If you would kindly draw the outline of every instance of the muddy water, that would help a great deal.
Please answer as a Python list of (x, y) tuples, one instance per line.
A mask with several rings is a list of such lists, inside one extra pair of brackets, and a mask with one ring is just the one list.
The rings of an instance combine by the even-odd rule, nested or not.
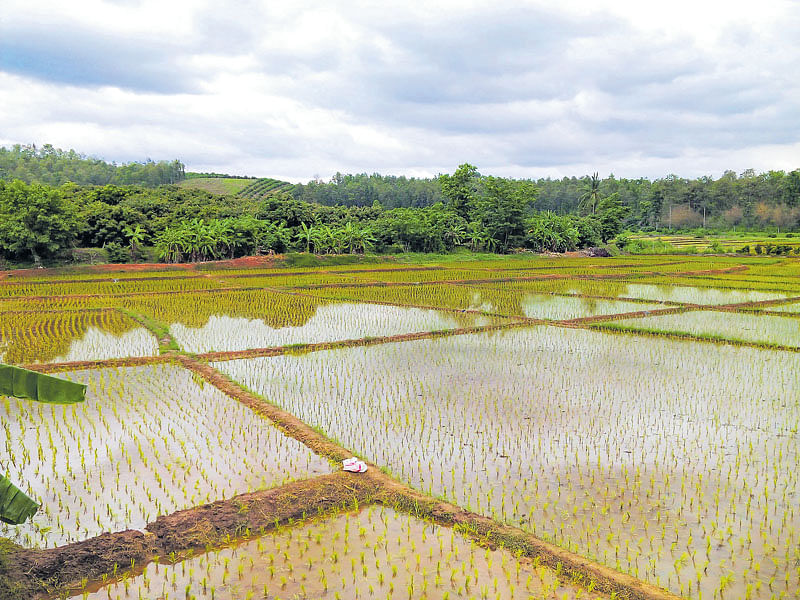
[(423, 491), (440, 494), (469, 509), (522, 527), (569, 549), (689, 597), (711, 597), (722, 588), (726, 598), (794, 596), (799, 588), (800, 485), (796, 467), (800, 460), (800, 355), (789, 353), (543, 327), (529, 329), (316, 353), (301, 357), (279, 357), (217, 363), (217, 367), (284, 408)]
[(371, 507), (360, 511), (283, 529), (234, 547), (210, 552), (173, 564), (165, 556), (160, 564), (149, 564), (142, 574), (76, 596), (92, 600), (115, 600), (207, 598), (218, 600), (236, 600), (250, 598), (384, 598), (409, 599), (499, 598), (504, 600), (534, 598), (568, 600), (580, 597), (592, 600), (596, 595), (559, 581), (553, 571), (516, 559), (509, 551), (484, 549), (452, 530), (426, 523), (387, 508)]
[(202, 385), (188, 372), (167, 364), (142, 367), (93, 370), (59, 375), (89, 384), (86, 402), (70, 406), (48, 405), (18, 399), (0, 398), (0, 464), (9, 477), (43, 506), (31, 521), (20, 527), (0, 526), (0, 535), (28, 546), (49, 547), (96, 536), (103, 532), (143, 527), (159, 515), (330, 471), (330, 465), (295, 440), (285, 437), (272, 424), (209, 385)]

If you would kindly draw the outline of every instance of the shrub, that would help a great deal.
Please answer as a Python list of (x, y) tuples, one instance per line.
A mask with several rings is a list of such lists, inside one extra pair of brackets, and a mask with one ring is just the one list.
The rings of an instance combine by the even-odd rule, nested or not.
[(721, 253), (725, 252), (725, 249), (722, 244), (719, 240), (713, 240), (709, 248), (712, 253)]
[(526, 223), (527, 234), (525, 240), (525, 246), (537, 252), (549, 251), (554, 252), (564, 252), (576, 249), (579, 239), (578, 231), (574, 226), (570, 217), (557, 215), (549, 211), (544, 211), (537, 214)]
[(130, 257), (128, 249), (115, 242), (111, 242), (105, 245), (108, 256), (108, 260), (113, 263), (127, 263)]

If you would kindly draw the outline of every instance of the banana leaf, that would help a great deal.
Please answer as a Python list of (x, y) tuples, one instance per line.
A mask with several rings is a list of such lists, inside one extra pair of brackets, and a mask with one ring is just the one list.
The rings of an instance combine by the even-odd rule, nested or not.
[(85, 401), (86, 385), (51, 376), (45, 374), (37, 373), (37, 396), (35, 399), (41, 402), (63, 404), (71, 404)]
[(83, 401), (85, 397), (86, 385), (77, 383), (18, 367), (0, 364), (0, 395), (12, 396), (31, 399), (48, 403), (69, 404)]
[(13, 375), (14, 371), (11, 366), (0, 364), (0, 395), (11, 396), (13, 395)]
[(0, 521), (13, 525), (18, 525), (23, 523), (35, 514), (39, 508), (38, 504), (15, 486), (5, 477), (0, 474)]
[[(85, 400), (86, 385), (77, 383), (18, 367), (0, 364), (0, 395), (20, 397), (48, 403), (70, 404)], [(14, 525), (22, 524), (36, 513), (39, 507), (37, 503), (13, 484), (5, 477), (0, 474), (0, 521)]]

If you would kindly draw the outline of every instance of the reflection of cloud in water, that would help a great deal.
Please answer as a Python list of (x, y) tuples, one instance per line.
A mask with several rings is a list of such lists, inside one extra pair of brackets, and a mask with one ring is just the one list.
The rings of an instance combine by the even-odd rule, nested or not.
[(598, 315), (615, 314), (648, 310), (655, 310), (663, 307), (662, 305), (597, 299), (562, 296), (553, 296), (526, 294), (522, 301), (523, 314), (528, 318), (560, 319), (568, 319)]
[(678, 302), (715, 305), (768, 300), (789, 297), (783, 293), (742, 290), (729, 290), (710, 288), (637, 284), (629, 284), (626, 291), (623, 295), (630, 297), (646, 299), (654, 299)]
[(494, 303), (482, 299), (480, 291), (472, 294), (469, 305), (467, 310), (473, 310), (482, 311), (490, 313), (495, 313), (499, 312)]
[(800, 347), (800, 320), (791, 317), (706, 311), (698, 311), (675, 315), (660, 315), (644, 318), (625, 319), (618, 322), (619, 326), (648, 331), (673, 332), (685, 334), (705, 336), (759, 343), (774, 344), (784, 346)]
[(269, 326), (259, 319), (233, 318), (226, 315), (212, 315), (203, 327), (193, 328), (177, 323), (171, 325), (170, 331), (175, 340), (186, 350), (191, 352), (230, 351), (295, 344), (375, 337), (489, 324), (490, 318), (477, 315), (452, 315), (441, 311), (413, 308), (367, 304), (343, 303), (319, 306), (313, 316), (304, 325), (275, 328)]
[(152, 356), (158, 354), (158, 343), (155, 337), (146, 329), (140, 327), (118, 335), (105, 332), (93, 326), (88, 328), (84, 336), (71, 342), (69, 350), (64, 354), (55, 358), (50, 362), (62, 362), (119, 358), (139, 356)]

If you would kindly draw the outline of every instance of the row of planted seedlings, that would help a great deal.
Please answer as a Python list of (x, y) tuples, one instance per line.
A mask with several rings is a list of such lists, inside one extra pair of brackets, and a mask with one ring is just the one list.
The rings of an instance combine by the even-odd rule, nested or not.
[(510, 281), (490, 285), (482, 284), (481, 289), (495, 289), (543, 294), (544, 293), (623, 300), (648, 301), (679, 305), (701, 305), (706, 306), (786, 300), (794, 296), (791, 291), (754, 290), (738, 287), (711, 287), (707, 285), (692, 285), (682, 278), (660, 279), (651, 283), (641, 279), (593, 281), (582, 280), (520, 281)]
[(729, 312), (704, 310), (677, 314), (661, 314), (623, 319), (612, 322), (593, 324), (595, 328), (624, 332), (653, 334), (712, 341), (737, 343), (786, 350), (800, 350), (800, 319), (790, 313), (747, 313), (745, 306)]
[(797, 354), (722, 346), (710, 354), (704, 344), (649, 338), (622, 338), (592, 331), (542, 327), (417, 342), (318, 352), (308, 355), (220, 362), (216, 366), (242, 383), (426, 493), (441, 496), (471, 510), (524, 529), (568, 549), (686, 597), (759, 598), (791, 597), (800, 586), (797, 500), (800, 490), (794, 466), (800, 457), (800, 374)]
[[(61, 362), (157, 355), (160, 341), (165, 335), (173, 338), (183, 349), (193, 352), (229, 351), (297, 344), (368, 338), (498, 324), (501, 320), (490, 316), (439, 310), (347, 302), (268, 290), (215, 291), (197, 293), (86, 298), (76, 305), (64, 305), (58, 300), (28, 303), (29, 311), (0, 311), (0, 353), (5, 361), (20, 364), (39, 362)], [(118, 309), (98, 308), (110, 304)]]
[(110, 277), (103, 280), (97, 280), (82, 282), (69, 281), (61, 282), (32, 283), (30, 282), (0, 285), (0, 307), (9, 299), (28, 296), (38, 297), (103, 294), (155, 293), (169, 291), (185, 291), (217, 288), (221, 286), (220, 282), (213, 278), (207, 277), (181, 277), (157, 279), (117, 279)]
[(637, 281), (641, 283), (650, 283), (660, 285), (683, 286), (694, 286), (700, 288), (706, 288), (724, 290), (737, 290), (760, 291), (766, 293), (783, 293), (791, 296), (800, 294), (800, 284), (797, 280), (782, 276), (763, 279), (755, 278), (744, 278), (738, 279), (727, 276), (689, 276), (677, 278), (659, 275), (644, 277)]
[[(628, 293), (640, 294), (649, 292), (648, 288), (670, 289), (672, 298), (679, 297), (697, 304), (706, 305), (706, 309), (682, 314), (659, 314), (594, 325), (595, 327), (617, 331), (687, 337), (701, 340), (730, 342), (783, 349), (800, 349), (800, 323), (794, 314), (800, 287), (777, 280), (780, 276), (776, 274), (772, 282), (759, 282), (764, 285), (754, 285), (754, 281), (740, 279), (740, 274), (732, 274), (721, 278), (702, 279), (693, 277), (691, 282), (701, 287), (686, 285), (686, 280), (673, 282), (672, 286), (633, 282), (628, 286)], [(797, 262), (782, 261), (778, 272), (788, 277)]]
[[(115, 303), (166, 323), (172, 333), (190, 352), (220, 351), (377, 336), (490, 324), (486, 319), (442, 312), (337, 303), (260, 290), (244, 290), (236, 292), (215, 291), (182, 295), (161, 295), (86, 299), (81, 306)], [(540, 282), (515, 281), (479, 286), (425, 285), (419, 286), (363, 287), (308, 290), (304, 293), (333, 299), (415, 305), (543, 319), (567, 319), (607, 314), (659, 310), (658, 304), (632, 301), (663, 298), (696, 304), (713, 304), (747, 302), (789, 297), (784, 293), (654, 285), (629, 282), (594, 282), (557, 280)], [(36, 314), (35, 309), (19, 315), (10, 310), (0, 314), (0, 346), (5, 347), (7, 362), (96, 359), (153, 354), (155, 342), (148, 333), (114, 311), (54, 315)], [(742, 332), (746, 340), (771, 344), (791, 343), (797, 332), (793, 322), (778, 318), (737, 324), (735, 319), (711, 315), (705, 336), (724, 337), (726, 328)], [(658, 317), (664, 324), (659, 331), (676, 333), (677, 324), (685, 324), (683, 335), (704, 335), (691, 326), (691, 322), (706, 326), (706, 312), (695, 316)], [(657, 320), (621, 322), (614, 327), (646, 331), (650, 323), (656, 328)], [(57, 300), (33, 306), (68, 308)], [(769, 325), (768, 331), (760, 332), (755, 324)], [(720, 327), (711, 327), (716, 319)], [(626, 300), (609, 300), (615, 296)]]
[(364, 599), (459, 598), (515, 599), (534, 598), (560, 600), (609, 597), (594, 592), (592, 583), (583, 586), (566, 578), (563, 573), (504, 548), (482, 544), (458, 528), (445, 527), (380, 504), (348, 509), (273, 527), (238, 540), (233, 544), (206, 548), (198, 556), (192, 551), (155, 560), (138, 572), (128, 571), (106, 584), (87, 586), (76, 595), (81, 598), (95, 600), (129, 600), (156, 597), (164, 600), (209, 598), (222, 600), (300, 598)]
[(33, 270), (0, 273), (0, 286), (30, 283), (41, 283), (71, 281), (148, 279), (163, 278), (199, 277), (203, 275), (182, 266), (166, 267), (162, 265), (150, 265), (142, 271), (136, 266), (129, 270), (119, 267), (109, 271), (102, 267), (96, 268), (85, 268), (65, 269), (61, 268), (40, 270)]
[(23, 491), (42, 502), (40, 512), (25, 525), (14, 527), (0, 524), (0, 535), (25, 546), (45, 548), (86, 539), (107, 531), (140, 528), (157, 516), (204, 503), (330, 471), (329, 464), (296, 441), (286, 437), (267, 420), (256, 417), (253, 412), (182, 368), (169, 364), (99, 369), (64, 373), (59, 376), (85, 383), (89, 386), (86, 402), (68, 406), (33, 403), (27, 400), (2, 397), (1, 413), (0, 454), (7, 477), (23, 484)]
[(636, 299), (619, 299), (553, 293), (553, 285), (538, 285), (532, 288), (526, 286), (514, 287), (514, 281), (511, 285), (501, 284), (468, 285), (436, 284), (382, 287), (358, 287), (309, 290), (305, 293), (331, 299), (347, 299), (356, 302), (384, 302), (405, 306), (439, 306), (467, 313), (483, 313), (489, 315), (501, 315), (511, 318), (558, 320), (570, 319), (600, 315), (611, 315), (662, 310), (668, 307), (664, 304)]
[[(5, 404), (5, 447), (14, 477), (36, 482), (30, 492), (49, 501), (27, 530), (16, 530), (15, 539), (26, 545), (49, 546), (131, 527), (141, 529), (157, 515), (234, 494), (260, 476), (259, 488), (269, 487), (304, 468), (307, 475), (312, 461), (307, 455), (297, 463), (297, 447), (287, 451), (281, 443), (299, 444), (267, 427), (268, 443), (262, 443), (264, 424), (241, 405), (217, 396), (196, 398), (201, 380), (169, 365), (152, 367), (101, 370), (66, 374), (91, 386), (86, 405), (34, 407)], [(82, 598), (180, 598), (329, 597), (333, 598), (394, 597), (573, 598), (596, 597), (587, 578), (588, 589), (568, 582), (560, 570), (547, 569), (516, 552), (482, 547), (458, 532), (384, 508), (347, 512), (289, 528), (279, 527), (268, 535), (196, 556), (174, 552), (139, 567), (116, 564), (92, 586), (87, 578), (75, 592)], [(178, 392), (179, 406), (153, 407), (153, 400), (167, 395), (167, 389)], [(229, 435), (246, 437), (250, 453), (244, 456)], [(245, 499), (234, 501), (238, 513), (247, 512)], [(11, 441), (21, 438), (23, 451), (17, 455)], [(23, 449), (39, 446), (38, 457), (32, 458)], [(29, 423), (46, 423), (32, 435)], [(327, 470), (324, 461), (315, 456), (319, 471)]]
[(186, 351), (197, 353), (240, 350), (400, 335), (498, 324), (503, 320), (486, 315), (466, 314), (432, 308), (427, 309), (381, 305), (376, 303), (358, 303), (274, 290), (243, 290), (238, 291), (159, 297), (140, 297), (127, 299), (121, 303), (126, 309), (146, 316), (166, 325), (172, 338)]
[(105, 359), (133, 356), (151, 356), (159, 353), (157, 341), (150, 332), (128, 317), (113, 309), (84, 309), (79, 311), (49, 312), (35, 310), (0, 312), (0, 363), (23, 364), (42, 362), (63, 362)]

